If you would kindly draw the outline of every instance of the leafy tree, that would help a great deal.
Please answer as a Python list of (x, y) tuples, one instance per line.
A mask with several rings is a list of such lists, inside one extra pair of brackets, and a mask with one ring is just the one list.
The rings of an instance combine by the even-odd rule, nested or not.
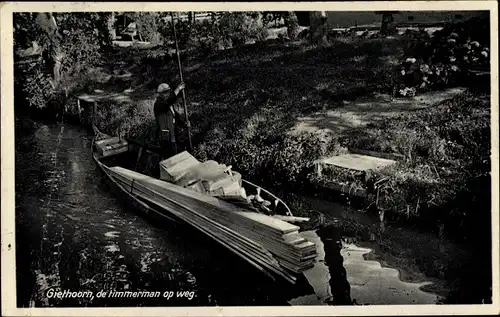
[(159, 24), (162, 23), (159, 13), (151, 12), (135, 12), (132, 19), (136, 22), (137, 30), (139, 36), (142, 40), (154, 43), (160, 42)]
[(70, 90), (74, 89), (86, 79), (85, 75), (90, 67), (100, 62), (102, 51), (110, 46), (111, 39), (107, 25), (110, 13), (79, 12), (75, 13), (15, 13), (14, 18), (14, 39), (16, 47), (21, 48), (29, 47), (34, 40), (38, 43), (42, 50), (42, 63), (24, 72), (15, 73), (20, 77), (19, 82), (28, 99), (28, 104), (41, 108), (45, 107), (51, 102), (58, 99), (60, 94), (67, 96)]

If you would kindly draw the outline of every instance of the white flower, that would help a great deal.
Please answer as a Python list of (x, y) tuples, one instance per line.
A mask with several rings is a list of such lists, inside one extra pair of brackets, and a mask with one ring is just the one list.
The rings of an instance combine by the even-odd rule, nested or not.
[(414, 58), (407, 58), (406, 61), (408, 63), (415, 63), (416, 61), (416, 59)]
[(486, 58), (488, 57), (488, 53), (486, 51), (482, 51), (481, 54), (483, 56)]

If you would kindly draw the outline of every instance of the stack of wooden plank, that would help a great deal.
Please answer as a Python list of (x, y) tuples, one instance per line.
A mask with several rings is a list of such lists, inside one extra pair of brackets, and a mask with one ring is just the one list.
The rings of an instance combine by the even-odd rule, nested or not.
[(219, 199), (184, 188), (119, 167), (110, 168), (110, 173), (125, 189), (146, 200), (157, 204), (215, 239), (226, 247), (241, 250), (238, 254), (250, 262), (256, 262), (261, 269), (279, 274), (292, 282), (295, 278), (287, 272), (299, 273), (313, 266), (316, 255), (316, 249), (315, 244), (304, 239), (298, 231), (299, 227), (273, 217), (246, 210)]

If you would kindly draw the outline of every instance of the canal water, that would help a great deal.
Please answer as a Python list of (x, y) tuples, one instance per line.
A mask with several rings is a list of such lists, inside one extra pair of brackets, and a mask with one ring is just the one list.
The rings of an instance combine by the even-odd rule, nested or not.
[[(304, 236), (317, 244), (319, 256), (316, 266), (301, 277), (295, 286), (272, 281), (220, 246), (194, 230), (171, 223), (147, 219), (112, 194), (98, 170), (91, 156), (91, 135), (87, 130), (63, 123), (41, 123), (24, 119), (16, 121), (16, 204), (15, 208), (16, 226), (17, 303), (19, 307), (144, 306), (321, 305), (380, 304), (430, 304), (438, 302), (438, 296), (421, 290), (426, 283), (402, 282), (398, 269), (383, 267), (379, 262), (365, 258), (371, 249), (343, 241), (340, 231), (333, 226), (304, 232)], [(160, 292), (161, 296), (136, 298), (96, 297), (100, 291), (128, 291)], [(94, 295), (59, 298), (52, 296), (53, 291), (78, 291)]]

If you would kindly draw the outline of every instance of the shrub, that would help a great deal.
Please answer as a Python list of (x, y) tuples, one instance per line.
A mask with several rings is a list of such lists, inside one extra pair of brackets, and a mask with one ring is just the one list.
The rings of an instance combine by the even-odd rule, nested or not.
[(112, 100), (105, 102), (101, 102), (99, 106), (99, 110), (96, 114), (95, 122), (100, 131), (113, 135), (119, 135), (123, 137), (143, 138), (149, 141), (155, 141), (155, 121), (151, 111), (154, 101), (145, 99), (139, 102), (124, 101), (120, 102)]
[[(262, 130), (260, 125), (254, 126), (256, 133), (252, 134), (248, 129), (239, 131), (233, 138), (228, 137), (228, 133), (221, 128), (212, 129), (204, 139), (207, 140), (196, 147), (195, 155), (201, 159), (214, 159), (232, 165), (234, 169), (239, 171), (252, 180), (277, 185), (302, 184), (307, 183), (309, 177), (313, 170), (313, 162), (328, 151), (329, 143), (316, 135), (307, 133), (296, 135), (288, 135), (276, 134), (272, 129)], [(269, 123), (262, 120), (262, 124)]]
[(257, 12), (224, 12), (212, 15), (211, 19), (194, 24), (192, 33), (194, 38), (198, 39), (199, 45), (202, 50), (215, 50), (221, 43), (224, 48), (233, 47), (238, 47), (253, 39), (257, 41), (262, 41), (266, 39), (268, 35), (263, 18), (261, 13)]
[(273, 158), (272, 167), (269, 171), (273, 178), (283, 183), (305, 183), (309, 175), (313, 169), (313, 162), (317, 159), (325, 154), (326, 150), (326, 142), (317, 135), (304, 133), (297, 136), (286, 136), (279, 147), (279, 149)]
[(160, 25), (165, 23), (160, 20), (160, 14), (153, 12), (135, 12), (131, 17), (136, 23), (138, 31), (141, 35), (144, 41), (154, 43), (160, 42)]
[[(423, 91), (431, 89), (436, 89), (463, 84), (467, 84), (468, 72), (475, 69), (490, 69), (489, 40), (485, 40), (481, 31), (489, 25), (488, 19), (482, 18), (475, 18), (463, 23), (453, 24), (435, 32), (432, 36), (422, 29), (418, 31), (408, 30), (403, 37), (406, 42), (405, 53), (400, 68), (399, 83), (400, 94), (406, 95), (410, 92), (412, 96), (416, 91)], [(470, 32), (471, 28), (479, 32)]]
[[(427, 228), (435, 228), (440, 222), (447, 224), (446, 230), (462, 232), (470, 229), (467, 219), (474, 218), (475, 209), (470, 207), (472, 203), (480, 207), (479, 201), (489, 194), (481, 190), (474, 189), (471, 184), (482, 184), (488, 191), (489, 174), (491, 170), (490, 155), (490, 104), (487, 98), (469, 93), (465, 93), (438, 106), (400, 117), (386, 120), (366, 128), (362, 132), (351, 131), (343, 142), (349, 147), (390, 153), (395, 152), (403, 155), (405, 159), (392, 166), (375, 173), (375, 179), (387, 178), (387, 183), (382, 187), (378, 203), (379, 207), (389, 211), (393, 218), (411, 218), (427, 221)], [(478, 217), (484, 220), (490, 210), (480, 210)], [(488, 201), (482, 201), (483, 206)]]
[(53, 97), (53, 93), (51, 80), (49, 76), (44, 72), (40, 69), (34, 69), (31, 74), (27, 76), (23, 84), (23, 93), (26, 98), (27, 103), (29, 107), (37, 108), (39, 109), (46, 108)]

